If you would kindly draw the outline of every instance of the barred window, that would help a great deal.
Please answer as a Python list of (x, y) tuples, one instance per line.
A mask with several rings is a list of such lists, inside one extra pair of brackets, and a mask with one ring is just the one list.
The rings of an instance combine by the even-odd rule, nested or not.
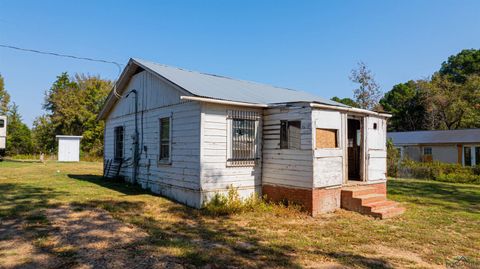
[(119, 126), (114, 128), (114, 158), (115, 160), (119, 160), (123, 159), (124, 138), (124, 128), (123, 126)]
[(171, 128), (170, 119), (171, 118), (167, 117), (166, 118), (162, 118), (158, 121), (160, 121), (160, 132), (159, 147), (160, 151), (159, 154), (159, 161), (164, 162), (169, 162), (170, 160), (171, 138), (171, 134), (170, 130)]
[(228, 163), (231, 165), (250, 165), (254, 164), (257, 158), (258, 138), (258, 126), (259, 116), (257, 112), (245, 111), (229, 111), (229, 121), (230, 129)]

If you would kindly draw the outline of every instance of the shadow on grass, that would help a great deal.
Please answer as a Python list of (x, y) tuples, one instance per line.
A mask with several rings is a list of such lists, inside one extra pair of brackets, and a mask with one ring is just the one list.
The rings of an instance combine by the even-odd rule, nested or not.
[[(214, 217), (206, 215), (202, 210), (194, 209), (174, 202), (166, 202), (154, 209), (144, 201), (93, 200), (88, 202), (71, 204), (77, 208), (101, 208), (107, 210), (116, 218), (141, 228), (148, 233), (148, 237), (134, 243), (136, 251), (147, 257), (163, 256), (162, 260), (167, 260), (184, 265), (203, 266), (209, 264), (214, 268), (301, 268), (297, 251), (295, 247), (286, 242), (275, 240), (270, 240), (253, 228), (233, 222), (228, 216)], [(344, 265), (359, 265), (369, 268), (391, 268), (388, 261), (340, 252), (334, 253), (319, 252), (314, 255), (321, 255), (335, 260)], [(127, 194), (134, 194), (146, 193), (140, 188), (116, 181), (106, 180), (99, 176), (90, 175), (69, 175), (70, 178), (87, 181)], [(147, 267), (158, 261), (151, 260), (148, 264), (144, 263)]]
[(438, 206), (446, 209), (458, 211), (466, 211), (472, 213), (476, 213), (480, 212), (480, 186), (476, 186), (459, 184), (454, 184), (438, 182), (396, 179), (388, 181), (388, 193), (392, 195), (400, 195), (404, 199), (413, 203), (429, 206)]

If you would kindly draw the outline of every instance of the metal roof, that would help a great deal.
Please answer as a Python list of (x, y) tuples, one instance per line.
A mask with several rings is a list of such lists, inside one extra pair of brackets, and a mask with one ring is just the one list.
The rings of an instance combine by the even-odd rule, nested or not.
[(241, 102), (260, 104), (270, 104), (296, 102), (315, 102), (330, 105), (344, 107), (349, 107), (343, 104), (311, 94), (307, 92), (272, 86), (254, 82), (235, 79), (222, 76), (202, 73), (164, 65), (136, 58), (132, 61), (145, 68), (163, 77), (194, 95), (202, 97)]
[(462, 129), (458, 130), (445, 130), (423, 131), (399, 132), (391, 132), (387, 133), (387, 137), (392, 139), (395, 145), (420, 144), (446, 144), (469, 143), (480, 143), (480, 129)]

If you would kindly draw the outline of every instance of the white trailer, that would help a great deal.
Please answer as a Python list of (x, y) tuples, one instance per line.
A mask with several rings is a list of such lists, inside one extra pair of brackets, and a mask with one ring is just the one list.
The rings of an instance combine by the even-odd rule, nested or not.
[(7, 126), (7, 116), (0, 116), (0, 159), (4, 158), (6, 146)]

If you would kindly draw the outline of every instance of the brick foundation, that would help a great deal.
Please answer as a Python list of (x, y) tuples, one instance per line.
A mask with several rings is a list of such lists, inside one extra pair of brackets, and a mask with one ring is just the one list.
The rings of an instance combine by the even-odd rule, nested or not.
[(313, 216), (317, 215), (321, 213), (330, 212), (340, 208), (341, 194), (341, 187), (333, 188), (303, 189), (270, 185), (263, 185), (262, 190), (262, 194), (266, 196), (269, 201), (278, 202), (286, 201), (298, 204), (302, 206), (304, 210), (308, 212)]

